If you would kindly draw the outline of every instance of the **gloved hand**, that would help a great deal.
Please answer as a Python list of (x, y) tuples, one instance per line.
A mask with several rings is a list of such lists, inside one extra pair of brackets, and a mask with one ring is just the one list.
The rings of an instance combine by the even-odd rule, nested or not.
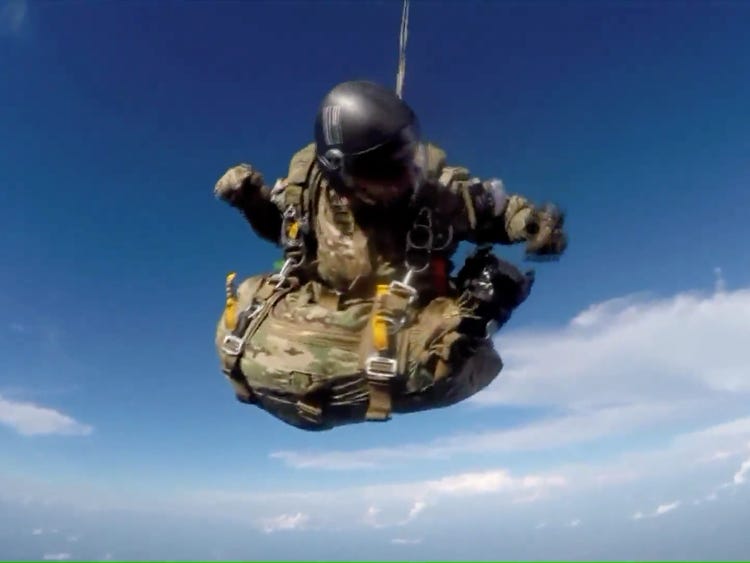
[(230, 168), (225, 172), (223, 176), (219, 179), (214, 188), (214, 195), (218, 198), (236, 207), (260, 195), (260, 193), (264, 186), (264, 179), (261, 173), (248, 164), (243, 163)]
[(564, 215), (555, 205), (550, 204), (534, 209), (527, 219), (526, 224), (527, 241), (525, 250), (527, 259), (534, 260), (554, 260), (564, 253), (567, 247), (567, 236), (563, 230), (564, 220)]

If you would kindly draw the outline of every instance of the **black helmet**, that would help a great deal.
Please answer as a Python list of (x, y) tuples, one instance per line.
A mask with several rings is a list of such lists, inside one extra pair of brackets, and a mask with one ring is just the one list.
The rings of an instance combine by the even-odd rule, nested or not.
[(364, 81), (349, 81), (338, 85), (329, 92), (322, 101), (315, 123), (315, 138), (317, 159), (326, 175), (336, 187), (351, 189), (369, 184), (392, 185), (407, 176), (414, 176), (420, 133), (419, 122), (413, 110), (392, 91), (375, 83)]

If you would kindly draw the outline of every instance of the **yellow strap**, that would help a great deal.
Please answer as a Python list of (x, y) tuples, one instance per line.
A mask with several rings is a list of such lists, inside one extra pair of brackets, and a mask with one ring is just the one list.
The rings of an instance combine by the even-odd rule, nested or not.
[(294, 240), (297, 239), (298, 234), (299, 230), (299, 224), (297, 221), (293, 221), (290, 225), (288, 229), (287, 235), (290, 239)]
[(236, 272), (232, 272), (227, 275), (226, 282), (226, 299), (224, 319), (225, 325), (229, 330), (233, 330), (236, 327), (238, 314), (238, 301), (234, 285), (234, 281), (236, 276)]
[[(381, 351), (386, 350), (389, 344), (388, 325), (386, 321), (386, 318), (381, 311), (376, 311), (376, 312), (372, 319), (372, 326), (373, 344), (375, 349)], [(375, 306), (377, 307), (379, 302), (388, 292), (389, 286), (386, 284), (379, 284), (376, 288), (376, 299)]]
[[(372, 320), (372, 345), (375, 350), (389, 357), (391, 356), (391, 340), (389, 332), (389, 321), (395, 321), (397, 315), (403, 312), (408, 305), (410, 296), (397, 290), (391, 290), (390, 284), (379, 284), (376, 288), (376, 295)], [(385, 421), (391, 417), (392, 403), (391, 387), (389, 382), (378, 381), (368, 378), (369, 403), (366, 415), (367, 420)]]

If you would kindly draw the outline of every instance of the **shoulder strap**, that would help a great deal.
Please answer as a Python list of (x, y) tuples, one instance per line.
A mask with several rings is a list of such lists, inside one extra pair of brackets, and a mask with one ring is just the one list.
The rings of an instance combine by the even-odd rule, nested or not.
[(463, 201), (468, 221), (470, 228), (474, 229), (477, 223), (476, 212), (473, 199), (470, 192), (470, 187), (479, 182), (479, 179), (472, 176), (470, 171), (467, 167), (459, 166), (450, 166), (445, 163), (445, 159), (437, 177), (437, 186), (438, 190), (446, 190), (451, 193), (460, 196)]
[(425, 146), (425, 170), (428, 181), (437, 181), (440, 177), (440, 173), (446, 165), (446, 152), (438, 146), (428, 142)]
[[(310, 143), (293, 155), (289, 165), (287, 177), (281, 181), (278, 205), (282, 206), (282, 227), (281, 240), (284, 247), (285, 263), (293, 269), (300, 267), (306, 260), (309, 254), (315, 252), (315, 245), (312, 239), (308, 236), (314, 223), (314, 203), (319, 189), (320, 179), (319, 167), (316, 166), (315, 149), (315, 143)], [(281, 270), (286, 272), (286, 266)]]
[(313, 170), (315, 167), (315, 144), (311, 143), (293, 155), (289, 167), (284, 190), (284, 208), (291, 206), (298, 208), (304, 215), (308, 215), (312, 212), (313, 191), (317, 182), (310, 182)]

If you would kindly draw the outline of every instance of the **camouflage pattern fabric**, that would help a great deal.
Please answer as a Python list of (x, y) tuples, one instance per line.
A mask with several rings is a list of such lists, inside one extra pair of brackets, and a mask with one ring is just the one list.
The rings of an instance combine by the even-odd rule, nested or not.
[[(260, 236), (279, 244), (280, 216), (290, 204), (304, 208), (310, 219), (308, 241), (312, 249), (298, 275), (302, 283), (273, 304), (248, 340), (230, 379), (238, 397), (297, 427), (315, 431), (366, 420), (374, 395), (364, 371), (363, 356), (369, 347), (376, 285), (403, 278), (410, 258), (406, 244), (423, 212), (427, 209), (433, 234), (445, 242), (431, 255), (428, 267), (411, 281), (420, 296), (394, 343), (399, 372), (390, 386), (390, 412), (405, 413), (453, 405), (479, 392), (498, 376), (503, 364), (490, 339), (467, 326), (484, 327), (489, 321), (505, 322), (528, 292), (518, 289), (528, 282), (512, 265), (504, 266), (510, 274), (495, 288), (505, 293), (510, 279), (511, 294), (525, 294), (479, 307), (464, 294), (450, 275), (450, 259), (461, 240), (479, 244), (510, 244), (527, 241), (527, 248), (542, 255), (561, 254), (567, 243), (562, 228), (562, 214), (551, 208), (538, 209), (521, 195), (508, 193), (500, 180), (478, 180), (464, 167), (447, 165), (443, 149), (429, 144), (424, 147), (425, 182), (407, 204), (385, 210), (376, 206), (360, 206), (328, 185), (315, 162), (315, 147), (311, 143), (293, 155), (287, 175), (270, 188), (264, 186), (260, 172), (248, 165), (233, 167), (222, 176), (215, 189), (217, 196), (239, 208)], [(239, 310), (249, 304), (267, 276), (247, 278), (238, 289)], [(224, 313), (217, 326), (216, 345), (224, 368), (233, 362), (221, 348), (229, 329)], [(436, 282), (442, 275), (444, 288)]]
[[(254, 395), (251, 402), (288, 424), (308, 430), (325, 430), (339, 425), (364, 421), (369, 401), (368, 384), (362, 369), (361, 352), (372, 310), (373, 299), (356, 299), (345, 301), (318, 282), (308, 282), (279, 301), (246, 344), (238, 368)], [(419, 311), (398, 337), (398, 355), (403, 368), (393, 388), (393, 413), (406, 413), (452, 405), (471, 396), (488, 385), (500, 372), (502, 363), (490, 340), (462, 335), (455, 331), (463, 315), (458, 299), (438, 298)], [(245, 280), (237, 289), (238, 305), (242, 309), (250, 303), (264, 276), (255, 276)], [(223, 362), (232, 363), (220, 347), (228, 330), (223, 314), (216, 329), (216, 347)]]

